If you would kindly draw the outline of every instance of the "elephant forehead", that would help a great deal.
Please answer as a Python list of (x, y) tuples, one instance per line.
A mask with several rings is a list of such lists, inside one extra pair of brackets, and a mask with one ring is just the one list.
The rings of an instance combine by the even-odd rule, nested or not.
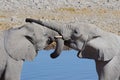
[(45, 36), (47, 33), (47, 28), (43, 27), (42, 26), (35, 23), (29, 23), (31, 24), (27, 24), (27, 26), (34, 29), (34, 31), (36, 38), (38, 38), (45, 37)]

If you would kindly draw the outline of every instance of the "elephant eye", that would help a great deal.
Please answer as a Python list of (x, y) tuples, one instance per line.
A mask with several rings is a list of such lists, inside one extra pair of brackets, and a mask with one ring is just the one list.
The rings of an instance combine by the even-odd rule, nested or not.
[(75, 34), (78, 34), (78, 30), (76, 28), (74, 31)]
[(53, 42), (51, 38), (49, 37), (47, 41), (47, 44), (51, 44)]

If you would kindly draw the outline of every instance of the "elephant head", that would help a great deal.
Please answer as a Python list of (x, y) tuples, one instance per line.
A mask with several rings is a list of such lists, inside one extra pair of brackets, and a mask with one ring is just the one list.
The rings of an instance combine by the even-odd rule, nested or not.
[[(50, 54), (51, 58), (55, 58), (59, 56), (63, 49), (64, 45), (64, 41), (60, 35), (59, 37), (59, 34), (55, 31), (50, 29), (46, 28), (47, 29), (46, 32), (46, 33), (49, 38), (49, 42), (53, 43), (51, 42), (55, 41), (56, 43), (56, 47), (54, 52), (52, 54), (51, 52), (51, 56)], [(37, 23), (37, 25), (39, 21), (31, 18), (26, 18), (26, 20), (24, 21), (32, 23)], [(43, 25), (42, 24), (42, 26), (43, 26)]]
[(119, 47), (118, 42), (119, 44), (117, 36), (108, 32), (106, 32), (100, 29), (94, 25), (92, 24), (78, 22), (62, 24), (58, 22), (54, 21), (40, 21), (42, 20), (35, 22), (37, 23), (53, 30), (54, 30), (60, 34), (65, 42), (66, 45), (70, 47), (79, 51), (78, 53), (78, 57), (93, 59), (97, 60), (106, 61), (111, 60), (118, 52), (119, 51), (118, 47), (118, 45)]
[[(27, 24), (26, 24), (20, 27), (16, 28), (12, 28), (8, 30), (5, 31), (5, 35), (4, 40), (5, 49), (8, 55), (11, 57), (16, 60), (33, 60), (34, 58), (37, 54), (38, 50), (40, 50), (44, 49), (47, 45), (51, 43), (51, 41), (47, 34), (48, 30), (52, 33), (52, 32), (55, 33), (53, 32), (57, 33), (55, 31), (42, 27), (40, 27), (42, 26), (35, 23), (29, 23)], [(56, 54), (58, 51), (59, 50), (55, 50)]]

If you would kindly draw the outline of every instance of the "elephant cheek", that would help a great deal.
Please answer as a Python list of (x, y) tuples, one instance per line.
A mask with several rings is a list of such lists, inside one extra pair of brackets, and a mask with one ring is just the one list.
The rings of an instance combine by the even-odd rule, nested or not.
[(48, 44), (44, 42), (46, 41), (39, 41), (41, 42), (37, 42), (35, 46), (35, 47), (37, 50), (38, 51), (44, 49), (47, 45)]
[(63, 39), (64, 40), (70, 40), (71, 38), (71, 30), (69, 29), (65, 29), (67, 28), (63, 29), (62, 33), (61, 31), (61, 35)]
[(72, 48), (79, 51), (80, 50), (82, 49), (80, 48), (79, 47), (76, 43), (71, 43), (70, 46)]
[(76, 42), (77, 45), (76, 45), (79, 50), (81, 50), (83, 48), (84, 44), (83, 42), (77, 41)]
[(71, 38), (69, 37), (66, 35), (67, 36), (63, 35), (62, 36), (63, 40), (69, 40)]
[(73, 43), (72, 43), (69, 45), (73, 48), (77, 48), (75, 44)]

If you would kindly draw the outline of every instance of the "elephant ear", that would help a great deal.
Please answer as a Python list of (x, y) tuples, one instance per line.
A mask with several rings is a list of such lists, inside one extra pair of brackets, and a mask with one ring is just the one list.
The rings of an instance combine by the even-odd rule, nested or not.
[(29, 35), (25, 35), (29, 33), (26, 33), (25, 29), (21, 30), (21, 29), (18, 30), (11, 30), (8, 32), (6, 32), (5, 41), (5, 48), (7, 52), (7, 54), (11, 57), (16, 60), (29, 60), (29, 61), (33, 60), (36, 55), (37, 54), (34, 46), (32, 42), (32, 37)]
[(82, 57), (89, 58), (89, 59), (93, 59), (103, 61), (108, 61), (112, 59), (118, 52), (116, 45), (115, 43), (114, 45), (114, 40), (110, 42), (109, 43), (109, 39), (105, 39), (101, 37), (97, 37), (99, 38), (95, 38), (89, 41), (86, 46), (85, 50), (82, 52)]

